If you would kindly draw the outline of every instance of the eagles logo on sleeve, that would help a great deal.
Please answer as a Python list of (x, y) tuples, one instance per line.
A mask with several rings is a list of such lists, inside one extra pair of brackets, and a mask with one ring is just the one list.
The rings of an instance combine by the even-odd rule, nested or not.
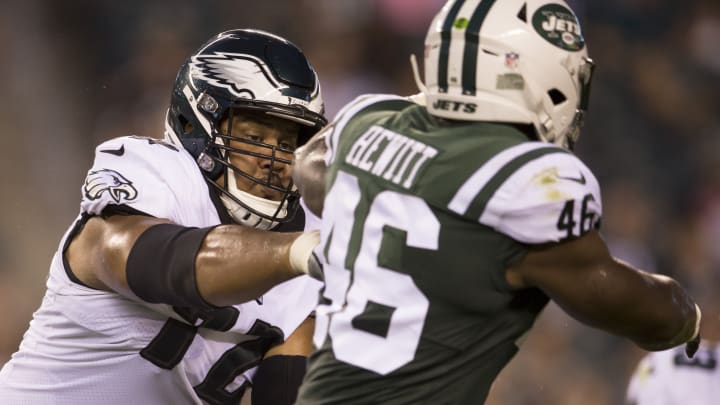
[(96, 171), (91, 171), (87, 177), (83, 188), (85, 197), (91, 200), (96, 200), (102, 197), (103, 193), (107, 192), (116, 203), (120, 203), (123, 200), (127, 201), (134, 200), (137, 196), (137, 190), (133, 187), (132, 182), (128, 180), (119, 173), (109, 169), (103, 169)]

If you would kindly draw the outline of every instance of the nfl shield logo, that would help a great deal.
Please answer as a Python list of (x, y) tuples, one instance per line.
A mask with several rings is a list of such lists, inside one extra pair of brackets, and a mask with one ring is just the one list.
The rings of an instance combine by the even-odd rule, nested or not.
[(518, 67), (519, 59), (519, 54), (514, 52), (510, 52), (505, 54), (505, 66), (509, 68), (514, 69)]

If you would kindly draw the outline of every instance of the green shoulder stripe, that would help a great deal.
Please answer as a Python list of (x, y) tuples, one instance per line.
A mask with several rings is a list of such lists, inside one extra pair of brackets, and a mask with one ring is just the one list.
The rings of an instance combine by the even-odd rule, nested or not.
[[(525, 143), (509, 149), (486, 162), (463, 184), (453, 198), (448, 207), (452, 211), (470, 218), (480, 218), (487, 204), (496, 192), (505, 182), (513, 174), (528, 163), (545, 155), (557, 153), (569, 153), (568, 151), (557, 146), (532, 142), (534, 143)], [(518, 153), (512, 153), (514, 149)]]
[[(365, 105), (350, 117), (347, 120), (341, 131), (341, 136), (345, 136), (346, 132), (350, 132), (354, 135), (361, 135), (357, 132), (363, 132), (375, 124), (383, 125), (377, 121), (388, 117), (406, 108), (416, 104), (403, 98), (401, 99), (386, 99), (374, 102), (375, 103)], [(381, 113), (380, 117), (377, 113)]]

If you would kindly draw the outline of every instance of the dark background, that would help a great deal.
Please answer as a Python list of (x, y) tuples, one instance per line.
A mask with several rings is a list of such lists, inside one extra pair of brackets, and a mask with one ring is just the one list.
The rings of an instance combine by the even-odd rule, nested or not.
[[(323, 0), (213, 1), (3, 0), (0, 16), (0, 81), (3, 90), (0, 99), (0, 309), (0, 365), (15, 351), (33, 311), (40, 305), (49, 262), (61, 236), (78, 212), (80, 187), (97, 143), (120, 135), (162, 136), (164, 114), (177, 68), (187, 56), (212, 35), (233, 28), (261, 28), (285, 36), (303, 49), (320, 75), (329, 117), (359, 93), (374, 92), (409, 94), (416, 92), (408, 59), (411, 52), (421, 56), (426, 28), (444, 0)], [(603, 185), (604, 222), (603, 232), (615, 254), (642, 268), (671, 275), (682, 281), (706, 308), (705, 317), (710, 329), (718, 325), (717, 293), (720, 288), (720, 243), (720, 159), (720, 6), (717, 0), (660, 1), (656, 0), (573, 1), (597, 68), (588, 120), (577, 151)], [(580, 325), (553, 306), (548, 307), (519, 354), (501, 374), (491, 394), (488, 404), (620, 404), (630, 373), (642, 352), (626, 341)]]

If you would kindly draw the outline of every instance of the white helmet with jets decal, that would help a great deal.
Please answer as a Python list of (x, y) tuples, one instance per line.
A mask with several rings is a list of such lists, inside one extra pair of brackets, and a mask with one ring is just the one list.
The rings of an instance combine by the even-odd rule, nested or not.
[(420, 83), (415, 63), (415, 73), (422, 91), (426, 94), (428, 112), (439, 117), (462, 120), (507, 122), (532, 125), (540, 139), (571, 149), (578, 136), (587, 107), (594, 64), (588, 57), (586, 45), (576, 16), (563, 0), (450, 0), (435, 17), (426, 36), (424, 65), (425, 84)]
[[(235, 112), (244, 110), (301, 123), (297, 146), (302, 145), (327, 123), (318, 77), (301, 50), (289, 41), (275, 35), (258, 30), (238, 29), (218, 34), (205, 44), (181, 66), (173, 88), (166, 124), (166, 139), (184, 148), (195, 158), (204, 176), (221, 191), (221, 200), (234, 220), (241, 224), (267, 230), (280, 223), (290, 221), (299, 207), (299, 195), (292, 183), (280, 186), (271, 182), (274, 167), (292, 164), (289, 160), (281, 158), (277, 152), (293, 153), (280, 147), (233, 136), (231, 124), (226, 134), (221, 131), (220, 123), (225, 119), (231, 120)], [(230, 163), (229, 153), (243, 154), (269, 160), (270, 169), (266, 178), (257, 178)], [(266, 187), (284, 193), (280, 202), (259, 197), (238, 189), (235, 174)], [(224, 175), (226, 180), (222, 186), (215, 181)], [(252, 145), (252, 148), (231, 147), (238, 144)], [(257, 153), (258, 148), (264, 149), (266, 153)]]

